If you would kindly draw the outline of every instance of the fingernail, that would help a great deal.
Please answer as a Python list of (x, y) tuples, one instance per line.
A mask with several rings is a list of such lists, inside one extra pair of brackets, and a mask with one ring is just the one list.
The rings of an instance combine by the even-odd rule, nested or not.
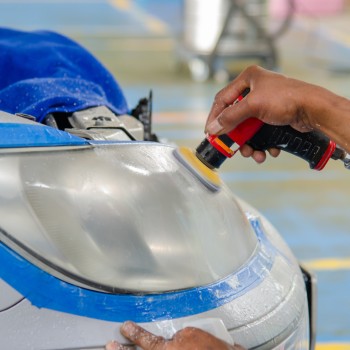
[(206, 129), (207, 133), (212, 134), (210, 135), (215, 135), (219, 133), (223, 128), (219, 121), (219, 118), (217, 118), (209, 124)]
[(111, 341), (106, 345), (105, 350), (116, 350), (117, 348), (117, 343), (115, 341)]
[(135, 327), (135, 323), (131, 321), (127, 321), (123, 323), (121, 327), (122, 330), (128, 332), (132, 331)]

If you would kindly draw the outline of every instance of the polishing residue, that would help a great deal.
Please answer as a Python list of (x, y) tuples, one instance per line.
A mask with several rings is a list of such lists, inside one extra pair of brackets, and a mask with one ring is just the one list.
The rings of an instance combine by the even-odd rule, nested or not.
[(174, 155), (177, 160), (182, 164), (208, 188), (213, 191), (218, 191), (221, 186), (221, 180), (218, 174), (213, 170), (209, 168), (203, 163), (199, 160), (191, 149), (187, 147), (180, 147), (174, 150)]

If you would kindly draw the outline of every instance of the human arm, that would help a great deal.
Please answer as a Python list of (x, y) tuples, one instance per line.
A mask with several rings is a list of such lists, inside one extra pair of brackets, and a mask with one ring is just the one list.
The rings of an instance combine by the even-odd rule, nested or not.
[[(223, 134), (233, 129), (239, 124), (249, 117), (255, 117), (268, 124), (275, 125), (289, 125), (302, 132), (317, 130), (323, 133), (346, 150), (350, 152), (350, 100), (335, 94), (325, 88), (269, 71), (257, 66), (251, 66), (245, 70), (234, 80), (217, 94), (208, 117), (205, 130), (210, 134)], [(260, 151), (253, 152), (251, 148), (246, 145), (241, 148), (241, 153), (245, 156), (252, 156), (256, 161), (261, 162), (265, 159), (265, 153)], [(237, 104), (232, 104), (246, 88), (250, 88), (250, 93), (241, 101)], [(271, 150), (272, 155), (278, 155), (278, 150)]]
[[(133, 322), (128, 321), (123, 324), (120, 331), (127, 338), (134, 344), (145, 350), (213, 350), (211, 349), (220, 350), (243, 350), (245, 349), (238, 345), (231, 345), (215, 337), (208, 333), (197, 328), (188, 327), (179, 331), (169, 340), (164, 339), (163, 337), (157, 336), (147, 331)], [(122, 345), (114, 341), (108, 343), (105, 350), (130, 350), (129, 346)]]

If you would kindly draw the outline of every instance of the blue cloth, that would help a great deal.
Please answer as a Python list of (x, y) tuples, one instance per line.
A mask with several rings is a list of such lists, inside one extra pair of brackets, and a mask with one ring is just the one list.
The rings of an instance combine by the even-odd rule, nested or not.
[(108, 70), (88, 51), (70, 39), (54, 32), (42, 31), (25, 32), (10, 29), (0, 28), (0, 110), (12, 113), (25, 113), (35, 116), (39, 122), (48, 114), (54, 112), (72, 112), (99, 105), (105, 105), (117, 114), (125, 114), (128, 110), (126, 100), (120, 87)]

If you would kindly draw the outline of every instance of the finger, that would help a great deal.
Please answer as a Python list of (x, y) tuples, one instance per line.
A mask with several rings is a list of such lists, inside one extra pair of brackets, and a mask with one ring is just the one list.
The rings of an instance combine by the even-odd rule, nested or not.
[(242, 122), (246, 119), (254, 115), (252, 108), (249, 103), (250, 97), (251, 96), (247, 96), (247, 97), (237, 104), (230, 106), (223, 110), (223, 111), (217, 118), (207, 125), (206, 132), (212, 135), (220, 135), (228, 132), (232, 130)]
[(240, 152), (243, 157), (247, 158), (252, 156), (254, 151), (253, 148), (246, 144), (244, 144), (244, 145), (240, 147)]
[(275, 158), (278, 157), (281, 151), (282, 150), (280, 150), (276, 148), (272, 148), (268, 149), (268, 151), (271, 156)]
[(110, 342), (106, 344), (108, 345), (105, 346), (105, 350), (117, 350), (117, 346), (118, 346), (117, 342), (113, 341)]
[(263, 151), (254, 151), (254, 152), (252, 156), (252, 157), (256, 162), (260, 164), (261, 163), (263, 163), (266, 159), (266, 153)]
[(207, 120), (205, 128), (213, 121), (229, 106), (233, 104), (246, 88), (249, 87), (249, 83), (245, 77), (246, 73), (242, 72), (239, 76), (228, 85), (220, 91), (216, 95)]
[(162, 337), (157, 336), (147, 331), (133, 322), (128, 321), (123, 324), (121, 328), (121, 332), (125, 337), (129, 339), (135, 344), (141, 347), (146, 350), (160, 350), (166, 340)]
[(130, 350), (134, 347), (131, 348), (130, 346), (125, 346), (115, 341), (112, 341), (106, 344), (105, 350)]

